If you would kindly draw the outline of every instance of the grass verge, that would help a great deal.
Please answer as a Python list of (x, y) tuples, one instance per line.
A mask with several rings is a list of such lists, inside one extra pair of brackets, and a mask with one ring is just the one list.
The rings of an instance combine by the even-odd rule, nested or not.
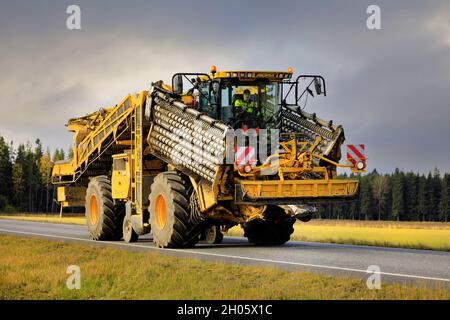
[[(450, 251), (450, 229), (433, 227), (429, 228), (425, 225), (421, 228), (416, 227), (412, 228), (406, 227), (388, 227), (368, 226), (364, 222), (363, 226), (355, 224), (337, 224), (321, 223), (317, 222), (309, 223), (300, 223), (296, 223), (294, 232), (291, 238), (292, 240), (303, 241), (331, 243), (374, 246), (433, 250), (446, 251)], [(243, 236), (242, 229), (238, 228), (232, 228), (229, 233), (234, 236)]]
[[(425, 249), (446, 251), (450, 251), (450, 223), (424, 222), (363, 221), (329, 220), (314, 220), (307, 223), (296, 223), (292, 240), (318, 242), (362, 245), (419, 249)], [(76, 216), (59, 218), (58, 216), (32, 215), (1, 215), (0, 218), (45, 222), (78, 224), (85, 225), (86, 222), (84, 217)], [(228, 236), (243, 236), (243, 230), (239, 227), (234, 227), (228, 231)]]
[(43, 222), (54, 223), (61, 223), (81, 225), (86, 225), (86, 218), (83, 216), (69, 216), (60, 218), (59, 216), (53, 215), (41, 215), (19, 214), (4, 214), (0, 215), (0, 219), (9, 219), (25, 221)]
[[(393, 284), (382, 285), (381, 290), (368, 290), (363, 280), (347, 278), (337, 278), (309, 273), (293, 273), (267, 267), (242, 266), (220, 263), (203, 262), (193, 259), (180, 259), (155, 253), (137, 253), (113, 249), (27, 238), (21, 238), (0, 235), (0, 299), (358, 299), (450, 299), (450, 292), (446, 286), (430, 287)], [(69, 265), (78, 265), (81, 270), (81, 290), (69, 290), (66, 286), (67, 275), (66, 270)]]

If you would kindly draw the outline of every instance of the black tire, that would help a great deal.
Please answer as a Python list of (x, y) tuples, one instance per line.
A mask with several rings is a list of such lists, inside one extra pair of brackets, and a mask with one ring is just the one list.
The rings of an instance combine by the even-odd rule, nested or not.
[(198, 242), (201, 231), (201, 225), (197, 222), (191, 221), (189, 205), (192, 189), (189, 182), (183, 175), (173, 171), (169, 171), (158, 174), (155, 178), (152, 184), (149, 199), (149, 207), (151, 231), (153, 236), (153, 241), (158, 247), (167, 248), (181, 248), (194, 246)]
[(132, 227), (132, 224), (130, 219), (125, 217), (123, 221), (123, 229), (122, 227), (123, 238), (126, 243), (130, 243), (135, 242), (138, 240), (139, 236), (134, 230)]
[(203, 230), (204, 236), (205, 236), (204, 239), (206, 243), (211, 244), (220, 244), (223, 240), (223, 234), (220, 230), (220, 226), (216, 225), (215, 225), (211, 227)]
[(266, 211), (265, 216), (265, 220), (257, 219), (251, 221), (243, 224), (242, 226), (244, 230), (244, 236), (247, 237), (249, 242), (258, 245), (280, 245), (285, 243), (290, 240), (290, 237), (294, 230), (293, 226), (296, 220), (295, 218), (285, 213), (284, 209), (277, 206), (269, 206)]
[(85, 205), (85, 212), (88, 230), (92, 239), (95, 240), (105, 241), (112, 240), (120, 240), (122, 237), (122, 226), (125, 213), (125, 207), (123, 203), (115, 205), (111, 193), (111, 184), (110, 179), (106, 176), (98, 176), (91, 179), (86, 192)]

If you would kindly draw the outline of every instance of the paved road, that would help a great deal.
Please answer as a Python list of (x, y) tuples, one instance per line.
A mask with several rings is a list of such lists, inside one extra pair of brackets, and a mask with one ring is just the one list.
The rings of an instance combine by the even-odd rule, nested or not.
[(375, 265), (380, 267), (382, 281), (415, 283), (422, 282), (428, 285), (436, 285), (450, 288), (450, 252), (360, 246), (292, 241), (283, 246), (261, 247), (250, 245), (245, 238), (238, 238), (226, 237), (221, 245), (198, 244), (194, 249), (159, 249), (154, 246), (150, 236), (143, 236), (137, 243), (127, 244), (122, 241), (112, 242), (98, 242), (89, 239), (86, 227), (74, 225), (8, 220), (0, 219), (0, 234), (34, 237), (103, 246), (107, 246), (136, 251), (154, 251), (170, 255), (231, 263), (274, 266), (293, 271), (310, 271), (333, 275), (359, 277), (366, 280), (370, 275), (367, 271), (368, 266)]

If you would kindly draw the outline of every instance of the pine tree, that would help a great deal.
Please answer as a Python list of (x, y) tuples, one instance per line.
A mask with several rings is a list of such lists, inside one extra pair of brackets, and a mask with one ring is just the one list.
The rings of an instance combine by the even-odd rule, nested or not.
[(61, 159), (59, 160), (65, 160), (66, 159), (66, 155), (64, 150), (61, 148), (60, 151), (60, 155)]
[(389, 184), (388, 183), (388, 179), (386, 176), (380, 175), (377, 174), (373, 179), (372, 186), (372, 190), (374, 199), (376, 202), (378, 215), (378, 219), (380, 222), (382, 212), (385, 208), (386, 203)]
[(30, 144), (25, 145), (21, 144), (18, 147), (13, 166), (13, 187), (14, 197), (13, 197), (16, 207), (22, 211), (32, 212), (35, 208), (34, 189), (37, 183), (36, 180), (36, 172), (37, 172), (34, 154), (31, 148)]
[(55, 162), (62, 160), (61, 154), (59, 149), (56, 148), (54, 152), (52, 157), (52, 161)]
[(68, 149), (68, 159), (72, 160), (74, 156), (74, 150), (72, 145), (70, 145)]
[(427, 199), (426, 211), (427, 217), (427, 221), (432, 221), (436, 213), (436, 204), (435, 187), (435, 183), (433, 175), (432, 175), (430, 171), (426, 179), (426, 184), (425, 195)]
[(11, 203), (12, 191), (12, 158), (10, 146), (9, 147), (2, 136), (0, 136), (0, 199), (0, 210), (3, 210), (7, 204)]
[(16, 208), (22, 211), (26, 210), (26, 206), (23, 202), (27, 203), (26, 198), (26, 192), (27, 188), (26, 185), (26, 181), (25, 150), (25, 146), (21, 144), (17, 147), (17, 152), (13, 166), (12, 178), (13, 182), (13, 190), (14, 196), (13, 198)]
[(365, 220), (369, 220), (370, 219), (372, 214), (377, 210), (373, 208), (375, 207), (374, 202), (371, 186), (370, 176), (362, 176), (360, 182), (360, 199), (359, 197), (360, 205), (360, 211), (361, 215), (363, 215)]
[(42, 190), (45, 190), (45, 197), (43, 194), (42, 200), (43, 204), (42, 205), (42, 211), (49, 212), (50, 189), (54, 187), (51, 184), (51, 174), (52, 164), (51, 159), (50, 152), (49, 148), (45, 153), (42, 157), (39, 164), (39, 170), (43, 187), (42, 185)]
[(43, 185), (43, 181), (40, 172), (40, 163), (43, 156), (43, 148), (40, 139), (36, 139), (33, 157), (34, 157), (33, 170), (33, 179), (34, 201), (34, 205), (32, 209), (33, 212), (38, 211), (42, 211), (43, 201), (43, 194), (44, 190)]
[(427, 186), (427, 181), (426, 176), (422, 175), (419, 177), (418, 186), (418, 204), (417, 206), (418, 210), (417, 210), (420, 217), (419, 219), (422, 221), (426, 221), (428, 203)]
[(405, 200), (404, 187), (404, 174), (397, 168), (394, 173), (392, 180), (392, 217), (398, 221), (402, 218), (405, 211), (405, 203), (404, 198)]
[(416, 175), (412, 172), (408, 172), (405, 177), (405, 209), (404, 220), (414, 220), (417, 215), (417, 194), (418, 180)]
[(449, 201), (450, 196), (449, 191), (450, 193), (449, 186), (450, 175), (446, 174), (445, 175), (442, 180), (441, 193), (440, 197), (439, 214), (439, 220), (447, 222), (448, 220), (450, 209), (450, 199)]
[(442, 179), (441, 179), (439, 170), (436, 167), (434, 170), (432, 182), (432, 199), (433, 203), (432, 220), (434, 221), (438, 221), (439, 219), (439, 211), (440, 199), (442, 184)]

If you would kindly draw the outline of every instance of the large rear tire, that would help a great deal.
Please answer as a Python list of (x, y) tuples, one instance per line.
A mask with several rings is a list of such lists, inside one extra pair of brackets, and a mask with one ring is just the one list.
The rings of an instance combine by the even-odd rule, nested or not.
[(115, 205), (111, 193), (111, 180), (106, 176), (98, 176), (91, 179), (86, 192), (85, 205), (85, 212), (88, 230), (92, 239), (95, 240), (120, 240), (122, 237), (122, 226), (125, 213), (125, 207), (123, 203)]
[(151, 231), (153, 236), (153, 241), (158, 247), (167, 248), (181, 248), (194, 246), (199, 240), (199, 236), (201, 232), (201, 225), (197, 222), (192, 221), (190, 214), (189, 204), (192, 188), (189, 187), (190, 183), (183, 175), (174, 171), (168, 171), (158, 174), (155, 178), (152, 184), (149, 199), (149, 207)]
[(247, 237), (249, 242), (258, 245), (280, 245), (285, 243), (290, 240), (290, 237), (294, 230), (293, 226), (296, 220), (295, 218), (285, 213), (284, 209), (277, 206), (269, 206), (266, 211), (265, 220), (257, 219), (251, 221), (243, 224), (242, 226), (244, 230), (244, 236)]

